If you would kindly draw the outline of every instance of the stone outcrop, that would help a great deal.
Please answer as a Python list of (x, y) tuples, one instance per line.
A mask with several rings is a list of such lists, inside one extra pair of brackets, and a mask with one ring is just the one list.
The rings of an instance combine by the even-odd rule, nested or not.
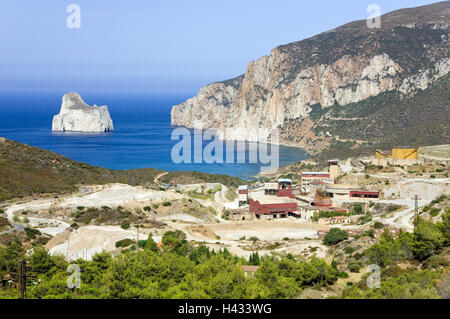
[[(270, 54), (250, 63), (244, 75), (231, 80), (211, 84), (201, 89), (198, 95), (179, 105), (173, 107), (171, 114), (172, 125), (203, 129), (212, 128), (217, 129), (222, 139), (243, 139), (253, 141), (269, 136), (274, 129), (281, 128), (292, 119), (301, 123), (308, 118), (313, 107), (333, 108), (359, 102), (386, 92), (395, 91), (406, 96), (425, 89), (432, 83), (449, 72), (450, 68), (448, 33), (450, 6), (448, 1), (432, 5), (411, 9), (400, 10), (383, 16), (381, 20), (384, 25), (381, 29), (368, 29), (365, 21), (358, 21), (308, 39), (274, 48)], [(296, 144), (293, 140), (282, 140), (283, 143)], [(296, 125), (311, 129), (312, 125)], [(306, 136), (310, 132), (298, 132)]]
[(75, 132), (81, 132), (94, 133), (109, 132), (113, 131), (113, 122), (108, 111), (107, 106), (90, 106), (86, 104), (78, 93), (73, 92), (63, 95), (60, 113), (53, 117), (52, 127), (52, 131), (66, 132), (70, 131)]

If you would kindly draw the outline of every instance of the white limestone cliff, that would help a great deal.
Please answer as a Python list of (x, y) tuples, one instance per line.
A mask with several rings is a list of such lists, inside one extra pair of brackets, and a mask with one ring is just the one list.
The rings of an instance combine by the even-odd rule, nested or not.
[(96, 133), (107, 132), (113, 131), (113, 122), (108, 111), (107, 106), (96, 106), (98, 105), (90, 106), (85, 103), (79, 94), (75, 92), (71, 92), (64, 95), (62, 99), (61, 112), (53, 117), (52, 127), (52, 131), (66, 132), (64, 131)]
[(400, 76), (403, 72), (402, 68), (386, 54), (378, 55), (370, 59), (345, 56), (330, 65), (317, 65), (300, 70), (294, 80), (287, 85), (279, 85), (279, 80), (282, 76), (278, 70), (282, 67), (273, 68), (274, 61), (283, 60), (275, 49), (271, 55), (250, 63), (239, 88), (221, 83), (213, 83), (201, 89), (198, 95), (179, 105), (173, 107), (171, 115), (172, 125), (191, 127), (200, 129), (215, 128), (222, 139), (243, 139), (242, 132), (246, 132), (245, 139), (251, 141), (259, 140), (256, 132), (265, 129), (268, 136), (272, 130), (282, 125), (286, 119), (306, 118), (312, 105), (319, 104), (326, 108), (336, 105), (344, 105), (361, 101), (387, 91), (397, 90), (406, 94), (418, 89), (425, 89), (438, 78), (449, 72), (448, 58), (438, 61), (433, 68), (402, 80)]
[[(365, 21), (356, 21), (307, 39), (274, 48), (269, 55), (249, 63), (244, 74), (234, 79), (210, 84), (200, 89), (197, 95), (178, 105), (173, 106), (171, 113), (171, 125), (200, 129), (216, 129), (221, 139), (255, 141), (270, 137), (275, 129), (291, 130), (290, 138), (280, 141), (287, 144), (295, 143), (295, 135), (308, 136), (316, 121), (307, 122), (313, 109), (334, 108), (360, 102), (387, 92), (405, 97), (410, 97), (427, 88), (450, 72), (450, 42), (448, 38), (449, 15), (444, 13), (450, 12), (450, 2), (441, 2), (432, 5), (397, 11), (383, 15), (383, 27), (376, 30), (368, 29)], [(302, 125), (299, 131), (292, 131), (289, 122), (296, 127)]]

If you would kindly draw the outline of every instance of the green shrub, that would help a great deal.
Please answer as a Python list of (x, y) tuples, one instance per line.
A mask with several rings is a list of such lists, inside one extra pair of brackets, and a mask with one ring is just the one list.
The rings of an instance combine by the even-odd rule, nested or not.
[(424, 269), (438, 269), (441, 267), (448, 267), (449, 265), (449, 263), (446, 258), (440, 255), (434, 255), (430, 257), (423, 262), (422, 267)]
[(135, 242), (131, 239), (127, 238), (126, 239), (120, 240), (115, 243), (115, 247), (117, 248), (121, 247), (124, 248), (129, 246), (133, 244)]
[(384, 224), (378, 221), (374, 223), (373, 227), (376, 229), (380, 229), (384, 228)]
[(346, 254), (350, 254), (354, 252), (355, 250), (356, 252), (356, 248), (348, 246), (349, 247), (345, 247), (344, 250), (344, 251)]
[(431, 217), (435, 217), (440, 213), (441, 209), (439, 208), (433, 208), (429, 211), (431, 212), (429, 213)]
[(38, 235), (41, 235), (41, 232), (39, 230), (30, 228), (24, 228), (24, 230), (28, 238), (32, 239), (36, 239), (37, 234)]
[(348, 240), (348, 232), (344, 230), (342, 230), (338, 228), (333, 228), (324, 236), (323, 241), (323, 243), (328, 246), (334, 245), (344, 240)]
[(223, 219), (228, 220), (229, 220), (230, 212), (227, 210), (223, 212), (222, 217)]
[(168, 202), (164, 202), (163, 205), (165, 207), (171, 206), (173, 204), (171, 202), (167, 201)]
[(347, 272), (338, 272), (337, 276), (340, 278), (347, 279), (345, 278), (349, 278), (349, 276)]
[(124, 222), (121, 224), (121, 228), (126, 230), (130, 228), (130, 223), (128, 222)]
[(3, 217), (0, 217), (0, 226), (9, 226), (10, 224), (7, 218)]
[(358, 261), (352, 261), (348, 264), (348, 268), (350, 272), (358, 273), (362, 267), (362, 263)]

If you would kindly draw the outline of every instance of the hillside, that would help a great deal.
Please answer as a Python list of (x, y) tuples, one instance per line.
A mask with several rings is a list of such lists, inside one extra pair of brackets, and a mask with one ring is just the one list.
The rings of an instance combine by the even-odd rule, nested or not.
[(425, 145), (448, 142), (449, 123), (448, 118), (448, 73), (450, 69), (450, 44), (448, 40), (450, 16), (450, 3), (446, 1), (420, 7), (400, 10), (388, 13), (381, 17), (382, 27), (378, 29), (368, 29), (365, 20), (356, 21), (307, 39), (274, 48), (270, 55), (249, 63), (245, 74), (230, 80), (213, 83), (201, 89), (198, 95), (172, 108), (172, 124), (198, 128), (216, 128), (223, 139), (236, 139), (257, 140), (257, 132), (270, 139), (273, 129), (281, 130), (280, 142), (305, 148), (316, 155), (349, 140), (362, 152), (369, 151), (374, 144), (404, 144)]
[[(112, 170), (75, 161), (56, 153), (6, 139), (0, 137), (0, 200), (15, 198), (46, 193), (62, 193), (76, 190), (81, 185), (91, 185), (96, 184), (119, 183), (131, 185), (144, 185), (150, 187), (156, 187), (154, 180), (156, 176), (164, 171), (151, 168), (128, 170)], [(176, 172), (164, 177), (164, 182), (176, 184), (179, 180), (201, 182), (219, 182), (231, 186), (239, 184), (240, 179), (226, 176), (192, 172)]]
[[(315, 110), (309, 114), (317, 117), (313, 130), (318, 138), (309, 140), (312, 145), (328, 142), (330, 147), (314, 154), (316, 159), (323, 160), (330, 158), (344, 158), (372, 153), (377, 149), (387, 149), (399, 145), (434, 145), (447, 143), (450, 139), (449, 127), (450, 119), (450, 94), (448, 90), (450, 86), (448, 74), (434, 83), (428, 88), (411, 97), (403, 97), (397, 92), (387, 92), (358, 103), (353, 103), (339, 108), (321, 109)], [(282, 128), (281, 133), (296, 139), (295, 134), (300, 134), (299, 125), (295, 127), (291, 125), (289, 130)], [(324, 137), (326, 131), (334, 137)]]

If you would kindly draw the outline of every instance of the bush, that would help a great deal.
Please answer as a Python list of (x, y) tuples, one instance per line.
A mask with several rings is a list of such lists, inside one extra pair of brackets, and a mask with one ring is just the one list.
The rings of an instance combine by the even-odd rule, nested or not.
[(224, 220), (229, 220), (230, 212), (227, 210), (223, 212), (222, 217)]
[(345, 247), (344, 250), (345, 253), (350, 254), (354, 252), (355, 250), (356, 252), (356, 248), (352, 247)]
[(438, 269), (441, 267), (447, 267), (449, 266), (449, 262), (446, 259), (446, 258), (440, 255), (434, 255), (430, 257), (423, 262), (422, 267), (424, 269)]
[(348, 240), (348, 232), (344, 230), (342, 230), (338, 228), (333, 228), (327, 233), (323, 239), (323, 243), (328, 246), (334, 245), (344, 240)]
[(164, 202), (163, 205), (165, 207), (171, 206), (173, 204), (171, 202), (167, 201), (168, 202)]
[(395, 211), (401, 208), (401, 206), (400, 205), (392, 204), (388, 206), (388, 212), (390, 213)]
[(373, 227), (376, 229), (380, 229), (384, 228), (384, 224), (378, 221), (376, 222), (375, 222)]
[(146, 244), (147, 244), (147, 240), (139, 240), (138, 243), (138, 247), (141, 248), (145, 248)]
[(121, 228), (126, 230), (130, 228), (130, 223), (128, 222), (124, 222), (121, 224)]
[(0, 226), (10, 226), (10, 224), (7, 218), (3, 217), (0, 217)]
[(348, 267), (349, 271), (354, 273), (358, 273), (362, 267), (362, 263), (358, 261), (351, 261), (348, 265)]
[(441, 209), (439, 208), (433, 208), (429, 211), (431, 212), (429, 213), (431, 217), (435, 217), (439, 214)]
[(349, 276), (347, 272), (338, 272), (337, 276), (340, 278), (347, 279), (345, 278), (349, 278)]
[(443, 245), (445, 241), (445, 238), (438, 225), (432, 223), (419, 217), (415, 227), (413, 235), (414, 239), (412, 246), (414, 257), (420, 261), (424, 260), (435, 254), (439, 254), (442, 249)]
[(364, 214), (363, 213), (363, 208), (361, 204), (354, 204), (353, 207), (353, 212), (358, 215)]
[(135, 242), (131, 239), (127, 238), (126, 239), (120, 240), (115, 243), (115, 247), (117, 248), (121, 247), (124, 248), (129, 246), (133, 244)]
[(150, 206), (146, 206), (142, 209), (144, 209), (144, 211), (149, 212), (151, 211), (151, 207)]
[(28, 228), (24, 228), (24, 230), (28, 238), (32, 239), (36, 239), (36, 235), (40, 235), (42, 233), (39, 230), (35, 229)]

